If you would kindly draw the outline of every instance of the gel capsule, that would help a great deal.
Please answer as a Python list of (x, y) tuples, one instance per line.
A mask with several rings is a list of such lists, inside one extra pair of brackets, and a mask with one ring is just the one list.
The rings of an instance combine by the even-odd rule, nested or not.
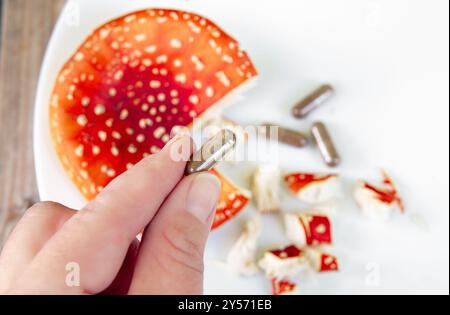
[(341, 161), (340, 157), (337, 151), (328, 131), (325, 125), (321, 122), (315, 122), (311, 128), (311, 132), (313, 136), (321, 154), (323, 159), (327, 165), (331, 167), (335, 167), (339, 165)]
[(333, 96), (334, 90), (332, 86), (327, 84), (324, 84), (317, 89), (293, 107), (292, 112), (293, 116), (297, 118), (303, 118), (307, 116), (311, 112), (317, 108), (324, 103)]
[(278, 128), (278, 141), (285, 144), (300, 148), (304, 147), (308, 144), (308, 140), (306, 136), (303, 134), (294, 130), (293, 130), (278, 126), (274, 124), (269, 123), (265, 123), (261, 126), (266, 127), (265, 133), (267, 138), (271, 138), (271, 131), (270, 133), (271, 128)]
[(208, 171), (215, 167), (219, 162), (223, 160), (230, 151), (233, 150), (236, 144), (236, 136), (231, 130), (225, 129), (220, 132), (211, 138), (203, 145), (201, 149), (194, 153), (187, 165), (185, 170), (185, 174), (188, 175), (196, 173)]

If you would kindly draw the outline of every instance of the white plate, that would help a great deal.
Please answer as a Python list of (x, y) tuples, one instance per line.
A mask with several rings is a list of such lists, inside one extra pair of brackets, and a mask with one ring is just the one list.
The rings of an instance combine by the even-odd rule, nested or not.
[[(81, 207), (84, 201), (63, 171), (53, 150), (49, 136), (48, 113), (49, 96), (58, 70), (83, 40), (96, 26), (132, 10), (148, 7), (171, 7), (189, 10), (210, 17), (239, 40), (250, 54), (261, 74), (258, 87), (248, 93), (247, 98), (227, 111), (228, 116), (243, 124), (272, 120), (293, 128), (306, 129), (312, 120), (322, 119), (328, 123), (343, 157), (344, 162), (339, 170), (348, 184), (348, 191), (357, 177), (376, 179), (378, 167), (384, 167), (391, 171), (403, 193), (409, 215), (399, 217), (387, 224), (374, 223), (363, 219), (350, 199), (334, 221), (336, 246), (330, 250), (341, 258), (342, 272), (303, 279), (300, 288), (301, 293), (411, 293), (430, 292), (449, 293), (449, 144), (448, 1), (400, 1), (350, 0), (341, 1), (241, 0), (172, 0), (155, 1), (145, 0), (79, 0), (71, 2), (60, 18), (48, 47), (40, 78), (36, 103), (34, 143), (37, 177), (41, 200), (54, 200), (75, 208)], [(238, 279), (224, 271), (221, 265), (244, 220), (253, 210), (249, 207), (233, 221), (212, 234), (207, 248), (206, 293), (261, 294), (269, 293), (269, 286), (265, 278)], [(324, 81), (330, 82), (337, 88), (337, 96), (305, 121), (298, 121), (290, 117), (289, 111), (292, 104), (312, 88)], [(283, 146), (279, 154), (280, 164), (286, 170), (326, 171), (314, 149), (300, 151)], [(265, 218), (263, 248), (285, 242), (279, 224), (274, 218)], [(411, 214), (418, 214), (425, 219), (429, 227), (428, 233), (411, 222)], [(244, 182), (246, 172), (230, 171), (236, 180)], [(286, 208), (295, 209), (296, 203), (287, 197)]]

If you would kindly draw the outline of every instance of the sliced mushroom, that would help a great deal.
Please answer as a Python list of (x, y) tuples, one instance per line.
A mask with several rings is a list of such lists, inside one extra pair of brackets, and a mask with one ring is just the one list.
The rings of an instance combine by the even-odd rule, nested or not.
[(252, 188), (254, 200), (256, 206), (258, 210), (262, 213), (269, 213), (278, 212), (280, 209), (280, 178), (281, 174), (279, 168), (274, 165), (263, 165), (258, 167), (252, 178)]

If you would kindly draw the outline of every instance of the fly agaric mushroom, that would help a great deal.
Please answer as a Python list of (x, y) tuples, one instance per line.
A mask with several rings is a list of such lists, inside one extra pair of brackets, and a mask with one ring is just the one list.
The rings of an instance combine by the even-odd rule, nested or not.
[(228, 264), (239, 274), (245, 276), (252, 276), (258, 272), (258, 267), (256, 263), (256, 254), (258, 246), (258, 242), (262, 229), (261, 217), (257, 216), (247, 222), (243, 233), (233, 246), (228, 255)]
[(265, 271), (266, 275), (269, 279), (273, 279), (282, 280), (289, 278), (294, 277), (305, 271), (308, 267), (308, 263), (306, 255), (304, 251), (294, 245), (291, 245), (287, 247), (282, 249), (272, 250), (265, 253), (263, 258), (259, 262), (259, 266)]
[(287, 237), (298, 246), (325, 245), (333, 244), (332, 243), (331, 222), (327, 216), (315, 214), (295, 213), (297, 214), (285, 214), (284, 219)]
[(228, 179), (224, 176), (218, 173), (217, 170), (213, 170), (210, 172), (219, 177), (222, 186), (222, 190), (219, 199), (215, 217), (213, 222), (212, 229), (214, 229), (220, 226), (238, 214), (242, 208), (244, 208), (249, 201), (251, 197), (251, 193), (245, 190), (246, 189), (239, 188)]
[[(161, 9), (150, 9), (132, 13), (109, 22), (96, 29), (78, 49), (60, 71), (52, 95), (49, 115), (52, 139), (58, 156), (71, 179), (88, 200), (93, 199), (109, 182), (148, 155), (158, 152), (170, 140), (170, 132), (174, 126), (191, 126), (195, 118), (205, 118), (219, 111), (219, 101), (253, 79), (257, 73), (247, 54), (240, 49), (238, 43), (212, 22), (200, 16), (182, 11)], [(224, 207), (218, 213), (221, 218), (215, 221), (222, 223), (231, 216), (223, 216), (223, 212), (230, 211), (235, 215), (248, 201), (232, 184), (227, 184), (222, 194), (222, 199), (227, 199), (226, 206), (232, 204), (233, 208)], [(237, 199), (229, 197), (226, 193), (232, 193)]]
[(276, 166), (272, 165), (266, 165), (258, 167), (254, 174), (252, 180), (252, 189), (255, 203), (258, 210), (262, 213), (271, 213), (279, 211), (280, 203), (280, 191), (279, 186), (280, 178), (280, 171)]
[(324, 272), (331, 272), (339, 270), (339, 265), (337, 257), (334, 256), (313, 248), (307, 248), (306, 251), (309, 260), (314, 270), (321, 273)]
[(273, 279), (271, 280), (272, 288), (272, 294), (275, 295), (286, 295), (295, 293), (296, 289), (297, 289), (297, 285), (289, 280), (283, 279), (284, 280)]
[(357, 186), (354, 193), (354, 197), (357, 203), (367, 217), (373, 219), (385, 221), (389, 219), (393, 213), (397, 212), (404, 213), (405, 210), (402, 199), (399, 197), (397, 189), (393, 181), (386, 171), (383, 171), (383, 187), (377, 187), (365, 181), (360, 181)]
[(311, 204), (323, 203), (331, 200), (337, 197), (340, 191), (340, 182), (338, 176), (334, 174), (323, 175), (304, 173), (294, 173), (286, 176), (285, 181), (288, 187), (296, 196), (301, 201)]

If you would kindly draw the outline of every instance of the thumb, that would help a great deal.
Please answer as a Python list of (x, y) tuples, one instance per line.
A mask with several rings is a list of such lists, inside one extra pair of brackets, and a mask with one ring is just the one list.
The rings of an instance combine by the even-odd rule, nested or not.
[(160, 209), (158, 213), (144, 233), (131, 288), (129, 293), (136, 294), (203, 294), (203, 255), (205, 246), (209, 233), (221, 188), (220, 180), (214, 175), (209, 173), (203, 173), (184, 178), (178, 185)]

